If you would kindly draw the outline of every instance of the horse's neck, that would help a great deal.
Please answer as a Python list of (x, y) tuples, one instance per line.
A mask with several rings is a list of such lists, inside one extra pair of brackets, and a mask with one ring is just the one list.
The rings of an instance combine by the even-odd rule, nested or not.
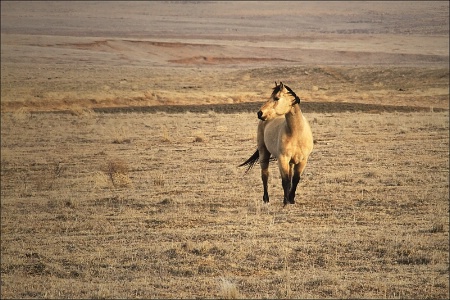
[(290, 112), (285, 115), (286, 120), (286, 124), (290, 133), (293, 134), (297, 133), (302, 131), (304, 126), (304, 119), (299, 105), (297, 104), (291, 108)]

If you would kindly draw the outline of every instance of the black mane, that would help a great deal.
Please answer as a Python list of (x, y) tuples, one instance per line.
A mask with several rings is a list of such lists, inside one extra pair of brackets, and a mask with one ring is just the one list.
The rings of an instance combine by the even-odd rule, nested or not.
[(273, 93), (272, 91), (271, 97), (275, 96), (279, 91), (280, 93), (280, 85), (276, 85), (273, 89)]
[[(295, 98), (296, 102), (300, 103), (300, 99), (291, 88), (286, 85), (284, 85), (284, 86), (290, 95), (291, 95)], [(281, 84), (273, 88), (273, 91), (271, 96), (274, 97), (280, 90)]]

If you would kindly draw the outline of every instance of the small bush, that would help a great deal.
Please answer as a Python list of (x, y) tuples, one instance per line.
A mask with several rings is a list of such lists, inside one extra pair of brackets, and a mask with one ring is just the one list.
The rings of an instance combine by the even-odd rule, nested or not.
[(223, 299), (237, 299), (240, 297), (239, 292), (235, 284), (228, 280), (228, 279), (221, 277), (223, 278), (220, 278), (219, 286), (220, 290), (220, 298)]
[(126, 187), (130, 185), (131, 185), (131, 180), (128, 175), (128, 173), (129, 169), (127, 164), (122, 160), (118, 159), (112, 159), (114, 160), (109, 160), (106, 164), (103, 169), (103, 172), (108, 176), (112, 183), (114, 187)]

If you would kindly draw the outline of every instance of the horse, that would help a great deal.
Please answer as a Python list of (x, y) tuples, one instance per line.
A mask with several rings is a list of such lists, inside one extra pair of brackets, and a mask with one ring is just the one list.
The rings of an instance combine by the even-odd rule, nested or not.
[(260, 120), (257, 129), (257, 149), (251, 157), (238, 167), (247, 166), (246, 174), (259, 160), (261, 169), (261, 176), (264, 190), (263, 197), (264, 204), (269, 202), (268, 186), (269, 166), (269, 161), (277, 160), (282, 180), (282, 185), (284, 192), (284, 197), (283, 204), (295, 204), (295, 191), (307, 164), (308, 159), (313, 149), (313, 138), (311, 129), (309, 123), (302, 113), (300, 106), (300, 98), (286, 85), (280, 82), (279, 86), (275, 81), (275, 86), (269, 99), (258, 111), (257, 116)]

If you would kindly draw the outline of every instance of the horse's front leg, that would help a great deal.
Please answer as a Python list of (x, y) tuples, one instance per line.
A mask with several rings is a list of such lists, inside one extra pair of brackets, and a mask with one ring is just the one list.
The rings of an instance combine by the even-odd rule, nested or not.
[(282, 180), (282, 184), (284, 192), (284, 199), (283, 201), (284, 205), (288, 204), (289, 202), (289, 196), (291, 188), (291, 168), (289, 163), (289, 159), (285, 157), (279, 157), (278, 160), (279, 167), (280, 173)]
[(302, 162), (299, 164), (295, 165), (293, 169), (292, 182), (291, 190), (289, 196), (289, 202), (290, 204), (294, 204), (295, 203), (295, 199), (294, 201), (297, 186), (301, 178), (301, 174), (302, 174), (306, 166), (306, 162)]

